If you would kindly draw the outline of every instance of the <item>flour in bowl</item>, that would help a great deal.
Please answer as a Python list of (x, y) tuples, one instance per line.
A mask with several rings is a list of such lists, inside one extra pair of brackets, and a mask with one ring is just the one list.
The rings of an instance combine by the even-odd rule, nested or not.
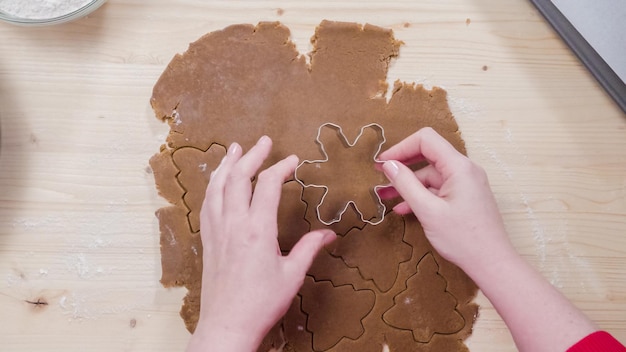
[(59, 17), (73, 12), (83, 7), (91, 2), (93, 0), (30, 0), (26, 1), (20, 0), (0, 0), (0, 12), (19, 18), (30, 19), (49, 19)]

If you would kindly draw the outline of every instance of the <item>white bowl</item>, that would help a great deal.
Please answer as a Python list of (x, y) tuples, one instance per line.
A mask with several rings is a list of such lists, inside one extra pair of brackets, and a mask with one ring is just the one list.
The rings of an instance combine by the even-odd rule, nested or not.
[[(49, 18), (22, 18), (3, 12), (1, 7), (0, 10), (0, 21), (2, 21), (17, 25), (28, 26), (41, 26), (58, 24), (72, 21), (85, 16), (89, 14), (97, 9), (107, 1), (105, 0), (92, 0), (85, 5), (71, 12)], [(27, 1), (23, 1), (25, 4)]]

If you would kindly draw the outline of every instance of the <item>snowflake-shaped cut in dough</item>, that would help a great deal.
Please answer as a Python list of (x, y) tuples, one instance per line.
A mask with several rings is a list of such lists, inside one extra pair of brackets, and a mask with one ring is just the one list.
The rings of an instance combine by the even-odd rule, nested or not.
[[(376, 169), (375, 165), (383, 162), (376, 158), (386, 140), (383, 127), (378, 124), (372, 123), (361, 127), (360, 132), (351, 144), (348, 140), (340, 126), (333, 123), (324, 123), (319, 127), (316, 140), (325, 159), (315, 160), (304, 160), (297, 167), (294, 176), (295, 180), (305, 187), (323, 188), (324, 192), (316, 207), (317, 216), (319, 221), (327, 226), (340, 221), (351, 204), (363, 222), (373, 225), (380, 224), (384, 219), (386, 208), (377, 191), (383, 187), (384, 177), (381, 172)], [(354, 182), (355, 178), (363, 179), (365, 184), (371, 185), (369, 190), (363, 189), (361, 182)], [(328, 150), (333, 150), (332, 155), (329, 155), (325, 146), (329, 146)], [(336, 131), (332, 135), (327, 132)]]

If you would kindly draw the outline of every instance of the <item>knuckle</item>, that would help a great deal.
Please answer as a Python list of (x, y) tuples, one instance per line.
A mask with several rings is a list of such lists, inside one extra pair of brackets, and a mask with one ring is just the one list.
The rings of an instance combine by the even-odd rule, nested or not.
[(421, 133), (426, 134), (431, 134), (435, 133), (435, 131), (432, 127), (428, 126), (427, 127), (423, 127), (420, 131)]
[(487, 179), (487, 174), (485, 170), (481, 167), (475, 164), (474, 165), (474, 169), (476, 174), (482, 179)]
[(467, 157), (463, 157), (460, 162), (459, 168), (464, 174), (481, 181), (487, 181), (487, 174), (485, 170), (480, 166), (472, 161)]
[(479, 179), (486, 179), (487, 177), (486, 171), (480, 166), (473, 162), (469, 161), (471, 165), (470, 171), (474, 176), (475, 177)]
[(457, 162), (457, 167), (462, 173), (467, 174), (474, 174), (474, 170), (475, 166), (473, 162), (468, 158), (464, 156), (462, 156)]
[(250, 179), (246, 176), (245, 171), (241, 166), (240, 166), (235, 165), (232, 169), (228, 174), (227, 177), (227, 182), (238, 182), (243, 179), (249, 180)]
[(486, 172), (483, 168), (479, 167), (477, 167), (476, 172), (476, 176), (479, 181), (483, 184), (484, 184), (488, 185), (489, 183), (488, 176)]

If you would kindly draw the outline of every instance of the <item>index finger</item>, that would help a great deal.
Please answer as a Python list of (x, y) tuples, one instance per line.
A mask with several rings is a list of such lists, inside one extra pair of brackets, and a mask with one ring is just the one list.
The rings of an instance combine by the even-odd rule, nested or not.
[(224, 188), (224, 211), (235, 214), (242, 214), (249, 210), (252, 191), (251, 179), (256, 173), (270, 152), (272, 143), (271, 139), (266, 136), (262, 136), (256, 144), (233, 165)]
[(259, 221), (268, 221), (276, 227), (276, 219), (283, 185), (286, 179), (292, 175), (298, 163), (298, 158), (292, 155), (273, 165), (259, 174), (251, 204), (251, 212), (257, 216)]
[(421, 129), (384, 152), (380, 154), (378, 158), (383, 161), (392, 160), (396, 160), (406, 164), (410, 164), (425, 159), (434, 166), (437, 171), (441, 172), (444, 177), (448, 177), (453, 170), (456, 161), (466, 157), (457, 151), (450, 143), (429, 126)]

